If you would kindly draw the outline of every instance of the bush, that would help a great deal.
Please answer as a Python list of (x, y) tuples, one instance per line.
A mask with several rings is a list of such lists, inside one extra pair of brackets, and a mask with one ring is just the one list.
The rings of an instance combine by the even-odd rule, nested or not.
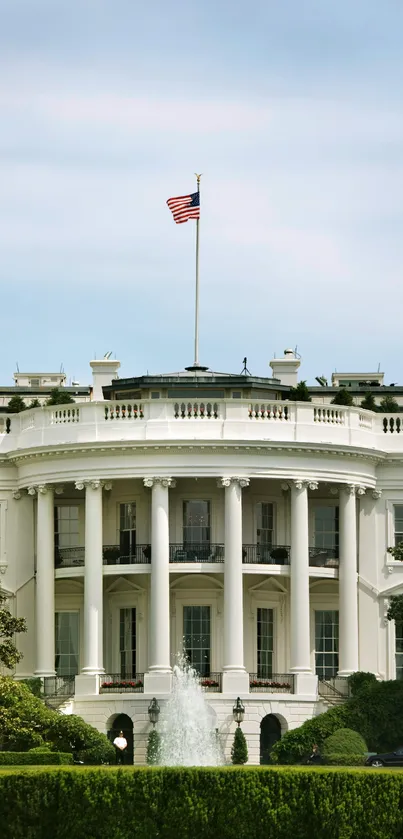
[(329, 736), (324, 742), (323, 749), (324, 756), (335, 755), (364, 755), (367, 751), (367, 746), (364, 740), (359, 733), (351, 729), (345, 728), (339, 728), (334, 734)]
[(248, 752), (246, 740), (242, 730), (238, 725), (235, 731), (233, 744), (231, 750), (231, 760), (234, 765), (242, 765), (246, 763), (248, 759)]
[(349, 699), (345, 704), (333, 708), (313, 719), (307, 721), (300, 727), (288, 732), (272, 747), (271, 758), (274, 763), (290, 764), (299, 763), (304, 756), (310, 754), (313, 743), (317, 743), (322, 752), (325, 739), (341, 728), (350, 728), (362, 735), (371, 752), (385, 752), (393, 750), (403, 742), (403, 681), (380, 682), (376, 681), (362, 687), (358, 694)]
[(323, 758), (323, 762), (327, 765), (350, 766), (363, 766), (367, 758), (365, 754), (356, 753), (358, 754), (328, 754)]
[(161, 739), (159, 733), (155, 728), (149, 734), (148, 739), (146, 760), (147, 764), (152, 765), (156, 765), (159, 763), (161, 743)]
[(345, 388), (340, 388), (333, 399), (331, 400), (331, 404), (335, 405), (346, 406), (353, 406), (354, 402), (353, 398), (350, 392)]
[(305, 380), (301, 380), (295, 387), (291, 387), (290, 389), (288, 398), (291, 400), (307, 402), (312, 402), (311, 397)]
[(71, 751), (77, 760), (92, 764), (105, 764), (115, 762), (115, 750), (106, 736), (84, 721), (81, 717), (74, 715), (63, 715), (55, 713), (46, 729), (46, 738), (57, 750), (62, 752)]
[(349, 676), (347, 680), (350, 691), (352, 696), (356, 696), (360, 691), (361, 689), (366, 687), (370, 684), (377, 683), (376, 675), (370, 672), (361, 671), (357, 671)]
[(76, 769), (71, 767), (38, 768), (35, 772), (13, 770), (0, 772), (0, 821), (3, 839), (81, 839), (87, 837), (110, 839), (219, 839), (302, 839), (313, 836), (317, 839), (396, 839), (403, 835), (403, 773), (329, 768), (268, 768), (264, 767), (178, 768), (154, 767), (141, 769), (125, 768)]
[(43, 695), (43, 688), (42, 681), (40, 677), (34, 677), (30, 678), (21, 680), (21, 683), (26, 685), (29, 689), (32, 694), (40, 699)]
[(42, 751), (38, 750), (31, 750), (27, 752), (14, 752), (0, 751), (0, 766), (33, 765), (67, 765), (73, 763), (73, 757), (71, 753), (58, 753), (47, 750)]

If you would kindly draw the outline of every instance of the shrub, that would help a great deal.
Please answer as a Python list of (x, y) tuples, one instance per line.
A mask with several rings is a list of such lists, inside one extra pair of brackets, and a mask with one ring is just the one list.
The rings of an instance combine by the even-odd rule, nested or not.
[(370, 684), (376, 683), (377, 680), (375, 674), (371, 672), (358, 671), (348, 676), (348, 685), (352, 696), (357, 695), (361, 689), (366, 687)]
[(115, 752), (113, 746), (105, 735), (84, 721), (81, 717), (74, 715), (64, 715), (55, 713), (52, 717), (46, 731), (46, 738), (59, 751), (71, 751), (77, 759), (86, 763), (95, 764), (110, 763), (115, 761)]
[(146, 760), (147, 764), (152, 765), (157, 765), (159, 762), (161, 743), (161, 739), (159, 733), (155, 728), (149, 734), (148, 739)]
[(31, 750), (27, 752), (14, 752), (0, 751), (0, 766), (33, 765), (65, 765), (72, 764), (73, 758), (72, 753), (58, 753), (47, 750), (42, 751), (36, 750)]
[(7, 407), (7, 413), (18, 413), (22, 411), (26, 410), (26, 405), (23, 399), (20, 395), (13, 395), (9, 401)]
[(351, 729), (345, 728), (341, 728), (331, 735), (324, 741), (323, 752), (325, 756), (334, 755), (363, 755), (367, 750), (366, 743), (359, 733)]
[(328, 754), (324, 756), (323, 761), (326, 765), (351, 766), (364, 766), (366, 759), (366, 754), (356, 753), (358, 754)]
[(289, 399), (294, 401), (312, 402), (311, 397), (305, 380), (301, 380), (295, 387), (291, 387), (289, 393)]
[(33, 695), (39, 698), (41, 698), (43, 694), (43, 690), (42, 681), (40, 677), (34, 677), (21, 680), (21, 683), (25, 684)]
[(55, 388), (51, 390), (49, 398), (46, 401), (46, 405), (52, 405), (69, 404), (74, 403), (74, 399), (72, 397), (69, 393), (58, 388)]
[(340, 388), (333, 399), (331, 400), (331, 404), (343, 406), (352, 406), (354, 403), (353, 398), (350, 392), (345, 388)]
[(378, 410), (374, 395), (369, 390), (365, 395), (361, 402), (361, 408), (375, 412)]
[(389, 394), (383, 397), (380, 402), (380, 411), (387, 413), (394, 413), (402, 411), (397, 401), (393, 395)]
[(403, 835), (403, 773), (326, 768), (268, 768), (264, 767), (194, 768), (153, 767), (141, 769), (76, 769), (72, 767), (51, 767), (29, 772), (16, 770), (0, 772), (0, 821), (3, 839), (81, 839), (86, 836), (101, 839), (196, 839), (273, 839), (301, 839), (312, 836), (316, 839), (396, 839)]
[(234, 765), (242, 765), (246, 763), (248, 759), (248, 752), (246, 740), (242, 730), (238, 725), (235, 731), (233, 744), (231, 750), (231, 760)]

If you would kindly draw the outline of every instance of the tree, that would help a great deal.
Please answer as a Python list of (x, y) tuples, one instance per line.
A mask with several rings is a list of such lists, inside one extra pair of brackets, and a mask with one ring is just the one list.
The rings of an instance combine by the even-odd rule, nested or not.
[(0, 663), (9, 669), (13, 668), (22, 658), (22, 653), (19, 652), (14, 642), (14, 636), (16, 633), (27, 632), (26, 619), (13, 617), (6, 605), (7, 601), (7, 597), (4, 593), (0, 592)]
[(379, 411), (387, 413), (392, 413), (399, 412), (401, 409), (396, 399), (391, 394), (387, 394), (381, 399)]
[(74, 400), (69, 393), (58, 388), (51, 389), (50, 397), (46, 400), (46, 405), (52, 405), (69, 404), (74, 403)]
[(353, 405), (353, 398), (350, 392), (345, 388), (340, 388), (333, 399), (331, 400), (331, 404), (343, 406), (349, 406)]
[(29, 409), (41, 407), (41, 404), (37, 398), (33, 399), (28, 407), (29, 407)]
[(388, 621), (395, 620), (396, 623), (403, 623), (403, 595), (397, 595), (390, 598), (390, 602), (387, 613), (387, 617)]
[(377, 410), (378, 412), (378, 407), (376, 404), (374, 396), (371, 392), (367, 392), (361, 402), (361, 407), (364, 409), (376, 412)]
[(18, 413), (26, 409), (26, 405), (24, 401), (20, 395), (13, 395), (9, 401), (7, 408), (8, 413)]
[(161, 739), (159, 733), (156, 729), (153, 729), (148, 736), (147, 752), (146, 759), (147, 764), (152, 765), (158, 765), (159, 761), (161, 744)]
[(242, 765), (246, 763), (248, 759), (248, 752), (246, 740), (242, 730), (239, 725), (235, 732), (233, 744), (231, 750), (231, 760), (234, 765)]
[(305, 380), (298, 382), (297, 387), (291, 387), (289, 395), (289, 399), (294, 401), (311, 402), (312, 400)]

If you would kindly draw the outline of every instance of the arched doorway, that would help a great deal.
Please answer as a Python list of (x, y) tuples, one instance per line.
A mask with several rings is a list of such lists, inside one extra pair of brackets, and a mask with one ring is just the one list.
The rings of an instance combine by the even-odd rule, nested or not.
[(268, 714), (262, 720), (260, 726), (260, 765), (266, 765), (271, 763), (270, 754), (273, 746), (281, 737), (281, 726), (280, 722), (276, 716), (272, 714)]
[(125, 757), (125, 763), (129, 765), (133, 764), (133, 756), (134, 752), (133, 739), (133, 723), (130, 717), (125, 714), (120, 714), (114, 718), (108, 731), (108, 737), (112, 743), (121, 730), (128, 744)]

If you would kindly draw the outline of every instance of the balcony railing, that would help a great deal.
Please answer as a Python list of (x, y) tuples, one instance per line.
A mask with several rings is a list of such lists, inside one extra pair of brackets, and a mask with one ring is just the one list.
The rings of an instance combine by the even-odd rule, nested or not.
[[(108, 565), (116, 565), (149, 564), (151, 561), (151, 545), (137, 545), (129, 555), (125, 555), (118, 545), (105, 545), (103, 548), (103, 564)], [(55, 549), (55, 564), (56, 568), (84, 566), (85, 554), (85, 547), (74, 547), (72, 548), (61, 548)]]
[(339, 568), (339, 562), (338, 549), (334, 548), (325, 548), (309, 547), (309, 566), (314, 567)]
[(48, 676), (43, 678), (43, 693), (45, 698), (57, 698), (55, 697), (68, 698), (74, 696), (75, 690), (75, 675), (69, 675), (67, 676)]
[(105, 674), (100, 677), (100, 693), (144, 693), (144, 673), (138, 674), (134, 676), (123, 676), (120, 674)]
[(173, 563), (224, 563), (224, 544), (202, 543), (200, 544), (170, 544), (169, 562)]
[(294, 674), (274, 674), (269, 678), (260, 677), (257, 673), (249, 673), (250, 685), (250, 692), (257, 692), (280, 693), (294, 693)]
[(208, 692), (215, 692), (220, 693), (222, 689), (221, 685), (222, 683), (222, 672), (212, 672), (207, 676), (200, 676), (200, 682), (203, 689)]
[(274, 545), (269, 546), (263, 545), (243, 545), (242, 554), (242, 560), (244, 564), (255, 564), (286, 565), (290, 564), (290, 546)]

